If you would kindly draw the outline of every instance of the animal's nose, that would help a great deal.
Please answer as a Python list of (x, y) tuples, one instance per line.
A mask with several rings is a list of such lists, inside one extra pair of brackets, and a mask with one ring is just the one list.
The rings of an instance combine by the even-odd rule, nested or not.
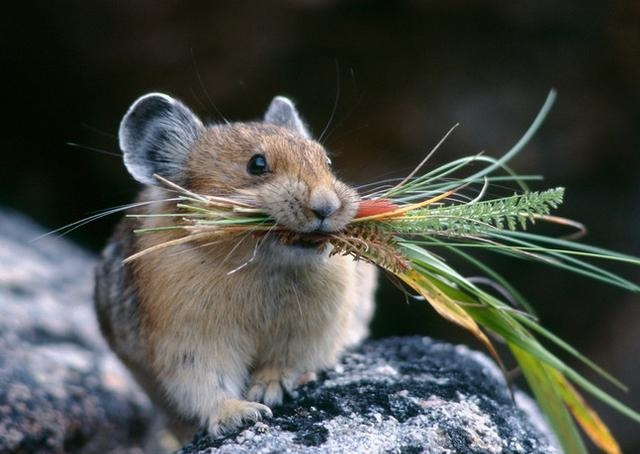
[(325, 219), (335, 212), (337, 208), (334, 207), (329, 205), (327, 205), (317, 208), (312, 208), (311, 210), (318, 219), (323, 220)]
[(318, 219), (323, 220), (329, 217), (337, 211), (340, 207), (341, 203), (336, 194), (332, 190), (321, 188), (312, 192), (309, 203), (309, 208)]

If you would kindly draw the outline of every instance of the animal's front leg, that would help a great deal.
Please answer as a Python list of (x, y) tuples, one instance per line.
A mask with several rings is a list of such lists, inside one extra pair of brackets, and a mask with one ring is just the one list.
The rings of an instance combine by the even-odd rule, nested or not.
[(245, 423), (258, 421), (266, 417), (271, 417), (272, 413), (269, 407), (261, 403), (235, 399), (227, 399), (218, 403), (212, 414), (208, 419), (207, 426), (208, 431), (212, 436), (217, 437), (233, 432), (242, 427)]
[(248, 422), (254, 422), (273, 415), (268, 406), (254, 401), (243, 400), (242, 394), (246, 380), (246, 373), (233, 373), (229, 370), (212, 370), (208, 368), (196, 367), (190, 370), (175, 371), (170, 379), (165, 381), (165, 387), (169, 388), (169, 393), (173, 398), (174, 404), (181, 409), (181, 414), (192, 415), (198, 419), (201, 425), (205, 427), (212, 436), (217, 437), (234, 432)]
[[(221, 436), (235, 431), (248, 422), (254, 422), (272, 415), (271, 410), (264, 404), (243, 399), (249, 375), (249, 350), (241, 337), (234, 338), (230, 335), (220, 335), (225, 342), (203, 344), (200, 348), (186, 350), (179, 337), (174, 335), (172, 343), (166, 338), (162, 345), (165, 349), (157, 351), (156, 358), (164, 360), (160, 375), (167, 394), (182, 415), (193, 417), (215, 437)], [(234, 341), (228, 343), (229, 338)]]
[(285, 394), (294, 395), (296, 387), (315, 378), (315, 374), (310, 372), (304, 373), (298, 372), (288, 368), (274, 367), (261, 367), (252, 375), (252, 383), (247, 393), (247, 399), (256, 402), (262, 402), (269, 406), (278, 405), (282, 403)]

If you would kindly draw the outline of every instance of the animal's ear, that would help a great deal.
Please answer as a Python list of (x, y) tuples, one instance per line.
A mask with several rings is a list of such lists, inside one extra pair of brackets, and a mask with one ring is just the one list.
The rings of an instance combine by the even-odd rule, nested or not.
[(286, 97), (280, 96), (276, 96), (270, 104), (265, 114), (264, 119), (265, 122), (288, 128), (295, 131), (304, 138), (310, 138), (309, 132), (304, 122), (301, 118), (292, 101)]
[(178, 184), (184, 183), (184, 168), (189, 154), (194, 143), (204, 128), (201, 121), (185, 106), (179, 101), (167, 95), (158, 93), (150, 93), (139, 98), (133, 103), (121, 121), (119, 131), (119, 144), (123, 153), (125, 165), (131, 175), (138, 181), (145, 184), (155, 185), (159, 182), (153, 177), (154, 173)]

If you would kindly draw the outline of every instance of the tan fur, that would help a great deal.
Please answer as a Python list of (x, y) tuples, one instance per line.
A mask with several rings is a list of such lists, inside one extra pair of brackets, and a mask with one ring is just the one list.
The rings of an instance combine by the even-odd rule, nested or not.
[[(133, 237), (132, 228), (158, 226), (171, 222), (159, 217), (133, 222), (129, 218), (110, 242), (120, 253), (105, 253), (104, 263), (98, 271), (96, 301), (101, 325), (114, 348), (158, 401), (176, 418), (206, 425), (212, 434), (220, 435), (236, 428), (244, 421), (252, 421), (271, 414), (269, 408), (252, 400), (276, 406), (299, 383), (309, 378), (309, 374), (334, 364), (342, 350), (365, 337), (373, 309), (375, 274), (373, 266), (340, 256), (329, 257), (329, 246), (321, 250), (284, 245), (269, 236), (260, 241), (249, 235), (213, 243), (209, 240), (185, 243), (145, 255), (125, 267), (117, 281), (112, 277), (114, 261), (182, 235), (174, 231)], [(341, 230), (354, 216), (358, 199), (356, 193), (333, 176), (322, 146), (281, 127), (258, 123), (210, 126), (194, 145), (187, 164), (187, 189), (203, 194), (241, 196), (254, 201), (283, 227), (300, 232)], [(272, 171), (265, 176), (250, 175), (246, 170), (248, 160), (256, 153), (264, 154)], [(173, 195), (161, 188), (147, 188), (140, 200), (162, 200)], [(130, 312), (119, 310), (118, 285), (134, 307)], [(321, 223), (313, 213), (313, 208), (330, 206), (334, 212)], [(119, 335), (117, 325), (134, 326), (136, 336)], [(169, 204), (157, 203), (140, 211), (175, 210)]]

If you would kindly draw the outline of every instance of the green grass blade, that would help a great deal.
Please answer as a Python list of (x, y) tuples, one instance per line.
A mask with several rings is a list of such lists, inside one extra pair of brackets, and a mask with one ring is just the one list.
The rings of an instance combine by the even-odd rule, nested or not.
[(459, 256), (469, 263), (477, 268), (503, 288), (513, 299), (521, 307), (529, 314), (535, 317), (536, 314), (534, 309), (521, 293), (513, 286), (501, 275), (491, 268), (458, 248), (438, 239), (433, 238), (434, 245), (444, 247), (452, 253)]
[(564, 404), (563, 400), (556, 390), (555, 384), (546, 371), (546, 366), (529, 353), (513, 344), (509, 344), (510, 349), (517, 361), (538, 403), (543, 410), (561, 445), (566, 454), (588, 454), (586, 447), (570, 414)]
[[(534, 338), (532, 333), (521, 322), (521, 317), (509, 310), (509, 306), (473, 285), (439, 259), (418, 246), (406, 242), (400, 244), (406, 251), (415, 268), (430, 278), (433, 284), (452, 297), (462, 302), (474, 302), (478, 305), (463, 306), (467, 313), (481, 326), (499, 335), (508, 342), (527, 352), (539, 361), (544, 363), (564, 374), (582, 389), (633, 420), (640, 422), (640, 414), (620, 402), (590, 382), (562, 361), (548, 350)], [(586, 365), (594, 364), (587, 360)], [(536, 323), (528, 319), (530, 324)], [(562, 347), (563, 343), (557, 344)], [(594, 365), (597, 372), (598, 367)]]
[(469, 177), (471, 179), (481, 178), (500, 168), (520, 152), (532, 139), (550, 111), (556, 99), (556, 91), (551, 89), (542, 107), (525, 133), (515, 145), (492, 165), (476, 173)]
[(507, 236), (510, 236), (523, 239), (529, 239), (542, 244), (551, 244), (567, 250), (581, 252), (591, 254), (595, 257), (611, 261), (618, 261), (640, 266), (640, 258), (610, 250), (574, 241), (565, 240), (561, 238), (556, 238), (524, 232), (515, 231), (513, 232), (505, 232)]
[(625, 385), (577, 350), (569, 344), (543, 327), (537, 322), (526, 317), (521, 317), (515, 315), (519, 322), (526, 326), (530, 329), (547, 339), (568, 353), (593, 370), (605, 379), (623, 391), (627, 391), (628, 389)]
[[(556, 252), (550, 249), (543, 249), (545, 257), (551, 259), (543, 263), (551, 266), (567, 270), (579, 274), (619, 287), (635, 292), (640, 292), (640, 286), (600, 267), (578, 259), (562, 252)], [(531, 248), (536, 246), (533, 242), (519, 239), (525, 237), (522, 235), (513, 236), (512, 233), (521, 234), (525, 232), (507, 232), (506, 231), (496, 233), (492, 236), (497, 239), (506, 242), (517, 245)], [(536, 241), (546, 238), (540, 235), (530, 234), (526, 234), (526, 238)]]

